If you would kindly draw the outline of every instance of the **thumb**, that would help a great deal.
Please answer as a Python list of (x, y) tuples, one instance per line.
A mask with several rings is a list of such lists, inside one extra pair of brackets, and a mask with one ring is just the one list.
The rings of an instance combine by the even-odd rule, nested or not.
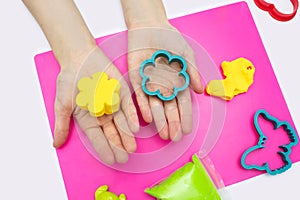
[(189, 51), (192, 52), (187, 55), (187, 73), (189, 74), (190, 78), (190, 85), (193, 91), (199, 94), (203, 93), (204, 90), (203, 85), (201, 81), (201, 78), (197, 67), (196, 62), (193, 51), (191, 50)]
[(58, 148), (65, 144), (69, 134), (70, 124), (70, 120), (72, 113), (72, 107), (73, 109), (72, 102), (72, 97), (73, 99), (72, 92), (74, 87), (73, 80), (74, 80), (70, 73), (65, 73), (61, 72), (58, 77), (57, 80), (56, 98), (55, 103), (55, 119), (54, 138), (53, 147)]
[(61, 105), (56, 98), (55, 107), (55, 122), (54, 137), (53, 146), (56, 148), (58, 148), (64, 145), (68, 137), (69, 133), (70, 120), (72, 112), (72, 109)]

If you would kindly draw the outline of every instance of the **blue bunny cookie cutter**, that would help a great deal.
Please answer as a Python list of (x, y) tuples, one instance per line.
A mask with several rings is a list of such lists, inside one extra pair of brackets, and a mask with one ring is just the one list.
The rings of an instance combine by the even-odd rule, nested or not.
[[(284, 121), (280, 121), (276, 118), (270, 115), (266, 110), (260, 109), (255, 113), (254, 118), (254, 125), (256, 130), (260, 137), (257, 145), (252, 147), (251, 147), (244, 152), (241, 159), (241, 163), (244, 168), (250, 170), (250, 169), (254, 169), (262, 171), (266, 171), (268, 174), (273, 175), (279, 174), (284, 172), (289, 169), (292, 165), (292, 161), (289, 157), (292, 151), (292, 147), (298, 144), (298, 140), (299, 140), (296, 132), (293, 128), (288, 122)], [(271, 170), (269, 167), (268, 161), (261, 166), (255, 165), (248, 165), (244, 162), (248, 154), (256, 150), (260, 149), (265, 148), (264, 144), (267, 139), (266, 135), (264, 135), (258, 123), (258, 118), (260, 115), (266, 120), (270, 121), (274, 126), (274, 129), (277, 129), (282, 126), (287, 134), (288, 134), (290, 141), (288, 144), (279, 146), (282, 151), (277, 152), (280, 156), (284, 164), (284, 165), (279, 168), (278, 168)]]
[[(187, 69), (187, 65), (185, 60), (183, 57), (176, 55), (171, 55), (168, 51), (162, 50), (158, 50), (153, 54), (151, 58), (146, 60), (141, 63), (140, 68), (140, 74), (142, 78), (142, 88), (145, 93), (151, 96), (156, 96), (160, 99), (164, 101), (168, 101), (172, 100), (177, 96), (178, 92), (185, 90), (188, 86), (190, 82), (190, 78), (186, 71)], [(169, 60), (168, 61), (169, 64), (173, 62), (177, 62), (181, 64), (182, 68), (182, 69), (178, 74), (183, 77), (185, 78), (185, 83), (182, 87), (178, 87), (180, 88), (174, 86), (173, 90), (173, 94), (169, 96), (163, 96), (158, 88), (155, 92), (153, 92), (149, 91), (146, 87), (147, 82), (150, 80), (149, 77), (144, 74), (144, 70), (147, 66), (151, 65), (151, 66), (155, 67), (155, 60), (159, 57), (164, 57)]]

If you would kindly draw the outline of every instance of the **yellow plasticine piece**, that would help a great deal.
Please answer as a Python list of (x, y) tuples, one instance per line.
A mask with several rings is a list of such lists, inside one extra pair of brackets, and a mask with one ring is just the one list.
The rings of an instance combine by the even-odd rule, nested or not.
[(78, 82), (79, 93), (76, 98), (76, 103), (81, 109), (88, 110), (92, 116), (99, 117), (105, 114), (111, 114), (119, 110), (120, 98), (120, 84), (118, 80), (111, 78), (110, 80), (106, 73), (102, 72), (97, 72), (92, 75), (92, 78), (86, 77), (81, 78)]
[(208, 84), (206, 88), (206, 92), (210, 95), (219, 97), (225, 100), (231, 100), (234, 96), (248, 91), (248, 89), (252, 84), (254, 80), (253, 79), (255, 71), (255, 68), (253, 64), (248, 60), (244, 58), (239, 58), (230, 62), (224, 61), (221, 65), (225, 79), (221, 80), (211, 80)]

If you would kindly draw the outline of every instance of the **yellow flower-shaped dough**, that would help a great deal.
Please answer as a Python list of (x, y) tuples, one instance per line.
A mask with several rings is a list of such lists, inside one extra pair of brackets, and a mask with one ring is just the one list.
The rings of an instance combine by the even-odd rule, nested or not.
[(120, 98), (120, 84), (118, 80), (114, 79), (110, 79), (106, 73), (102, 72), (98, 72), (94, 74), (93, 73), (92, 78), (84, 77), (79, 80), (78, 85), (79, 93), (76, 98), (76, 103), (81, 109), (88, 110), (92, 116), (96, 116), (97, 117), (101, 116), (105, 114), (111, 114), (119, 110)]
[(221, 65), (223, 72), (223, 73), (226, 78), (223, 80), (214, 80), (210, 81), (206, 88), (206, 92), (211, 95), (219, 97), (225, 100), (231, 100), (234, 96), (248, 91), (248, 89), (252, 84), (255, 71), (255, 68), (252, 63), (248, 60), (244, 58), (239, 58), (230, 62), (224, 61)]

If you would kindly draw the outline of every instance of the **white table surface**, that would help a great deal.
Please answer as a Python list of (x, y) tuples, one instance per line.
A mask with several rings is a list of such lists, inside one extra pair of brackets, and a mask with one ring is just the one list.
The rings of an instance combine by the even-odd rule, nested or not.
[[(52, 147), (52, 140), (50, 130), (33, 60), (35, 54), (49, 50), (51, 50), (42, 32), (21, 1), (2, 1), (0, 3), (0, 19), (1, 23), (0, 52), (1, 63), (0, 82), (1, 127), (0, 150), (0, 199), (7, 200), (21, 199), (32, 200), (65, 200), (67, 197), (55, 151)], [(300, 80), (299, 72), (300, 42), (300, 12), (292, 21), (284, 23), (273, 20), (267, 13), (263, 12), (256, 7), (253, 1), (247, 0), (249, 6), (272, 64), (296, 126), (300, 131), (300, 96), (299, 92)], [(300, 183), (300, 161), (287, 172), (274, 177), (262, 175), (237, 184), (232, 185), (227, 188), (231, 195), (233, 200), (261, 200), (270, 199), (274, 200), (289, 199), (300, 199), (299, 187)], [(98, 37), (126, 29), (119, 0), (92, 0), (88, 1), (78, 0), (76, 2), (94, 36)], [(165, 5), (169, 19), (235, 2), (228, 0), (164, 0)], [(282, 11), (291, 11), (292, 7), (288, 1), (273, 0)]]

